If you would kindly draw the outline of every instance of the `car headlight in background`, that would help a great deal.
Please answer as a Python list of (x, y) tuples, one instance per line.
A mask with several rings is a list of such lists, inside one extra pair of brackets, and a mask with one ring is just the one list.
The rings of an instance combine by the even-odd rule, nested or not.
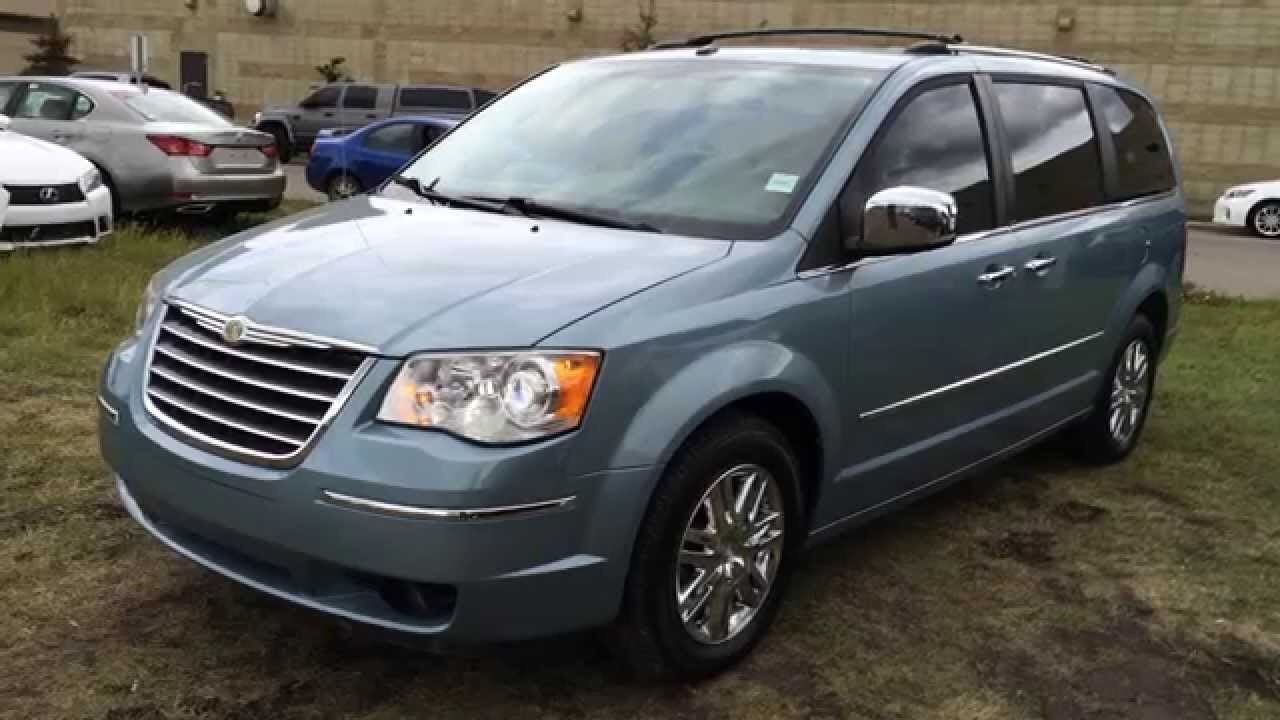
[(600, 366), (600, 353), (587, 351), (533, 351), (462, 354), (419, 354), (406, 361), (387, 392), (377, 419), (381, 421), (441, 430), (475, 441), (494, 444), (513, 443), (541, 438), (579, 427)]
[(1253, 188), (1238, 188), (1229, 190), (1225, 195), (1225, 198), (1229, 199), (1244, 198), (1254, 194), (1256, 190)]
[(91, 168), (78, 180), (82, 191), (86, 194), (92, 192), (102, 186), (102, 178), (100, 172), (95, 168)]
[(145, 289), (142, 298), (135, 315), (135, 334), (141, 334), (150, 319), (160, 304), (160, 297), (156, 280), (153, 276)]

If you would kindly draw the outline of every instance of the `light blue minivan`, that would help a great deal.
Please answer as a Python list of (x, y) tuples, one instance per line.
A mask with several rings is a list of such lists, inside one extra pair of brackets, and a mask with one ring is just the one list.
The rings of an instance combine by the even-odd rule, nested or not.
[[(1184, 202), (1164, 126), (1144, 93), (1090, 62), (965, 44), (957, 38), (853, 29), (803, 29), (709, 35), (629, 55), (569, 62), (535, 76), (455, 128), (373, 193), (302, 213), (224, 240), (179, 260), (155, 276), (139, 309), (136, 332), (109, 357), (100, 383), (101, 446), (130, 514), (163, 544), (210, 569), (279, 598), (432, 646), (505, 641), (607, 626), (609, 642), (639, 670), (695, 678), (724, 669), (747, 654), (771, 624), (800, 551), (1061, 431), (1093, 462), (1121, 461), (1137, 444), (1146, 420), (1159, 361), (1177, 330), (1185, 249)], [(892, 50), (733, 46), (732, 38), (802, 34), (897, 36), (913, 44)]]

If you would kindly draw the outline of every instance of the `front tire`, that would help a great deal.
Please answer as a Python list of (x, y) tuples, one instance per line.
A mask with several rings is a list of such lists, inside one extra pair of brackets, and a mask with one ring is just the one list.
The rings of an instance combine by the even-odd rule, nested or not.
[(1270, 200), (1261, 203), (1252, 210), (1248, 217), (1248, 225), (1252, 232), (1260, 237), (1268, 239), (1280, 239), (1280, 201)]
[(285, 164), (289, 163), (295, 154), (295, 150), (289, 136), (288, 132), (281, 125), (273, 124), (268, 127), (265, 131), (273, 136), (278, 155), (278, 159), (281, 164)]
[(1158, 343), (1156, 331), (1148, 318), (1140, 314), (1133, 318), (1110, 365), (1090, 416), (1074, 429), (1072, 440), (1079, 455), (1087, 461), (1098, 464), (1111, 464), (1125, 459), (1138, 444), (1147, 419), (1154, 390), (1158, 356)]
[(621, 616), (615, 630), (616, 648), (631, 668), (647, 677), (673, 676), (689, 680), (706, 677), (725, 670), (745, 657), (764, 636), (780, 605), (791, 569), (805, 534), (798, 463), (785, 438), (774, 426), (751, 414), (729, 415), (700, 431), (675, 458), (658, 487), (637, 538)]

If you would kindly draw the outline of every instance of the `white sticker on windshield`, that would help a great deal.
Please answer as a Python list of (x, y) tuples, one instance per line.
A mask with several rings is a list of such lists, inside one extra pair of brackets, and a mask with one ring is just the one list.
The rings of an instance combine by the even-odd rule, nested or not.
[(797, 175), (782, 173), (774, 173), (770, 178), (765, 188), (766, 192), (789, 194), (793, 192), (799, 181), (799, 176)]

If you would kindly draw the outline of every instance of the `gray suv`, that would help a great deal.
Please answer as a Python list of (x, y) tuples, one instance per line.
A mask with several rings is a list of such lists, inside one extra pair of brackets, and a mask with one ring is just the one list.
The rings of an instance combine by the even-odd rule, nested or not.
[(803, 550), (959, 480), (1055, 433), (1066, 433), (1084, 460), (1116, 463), (1136, 448), (1147, 419), (1159, 363), (1178, 327), (1185, 245), (1184, 203), (1164, 126), (1146, 95), (1097, 65), (928, 37), (899, 51), (725, 46), (721, 35), (645, 52), (567, 63), (531, 79), (458, 126), (379, 189), (211, 244), (158, 273), (145, 294), (135, 332), (110, 355), (100, 385), (100, 445), (131, 516), (172, 550), (234, 580), (309, 608), (435, 646), (511, 640), (608, 626), (613, 648), (642, 671), (700, 678), (743, 658), (771, 625)]
[(339, 83), (319, 87), (293, 107), (268, 107), (254, 117), (255, 127), (274, 136), (283, 161), (287, 162), (297, 152), (309, 149), (321, 131), (336, 128), (354, 129), (393, 115), (426, 115), (452, 117), (464, 117), (493, 99), (497, 94), (483, 89), (445, 86)]

